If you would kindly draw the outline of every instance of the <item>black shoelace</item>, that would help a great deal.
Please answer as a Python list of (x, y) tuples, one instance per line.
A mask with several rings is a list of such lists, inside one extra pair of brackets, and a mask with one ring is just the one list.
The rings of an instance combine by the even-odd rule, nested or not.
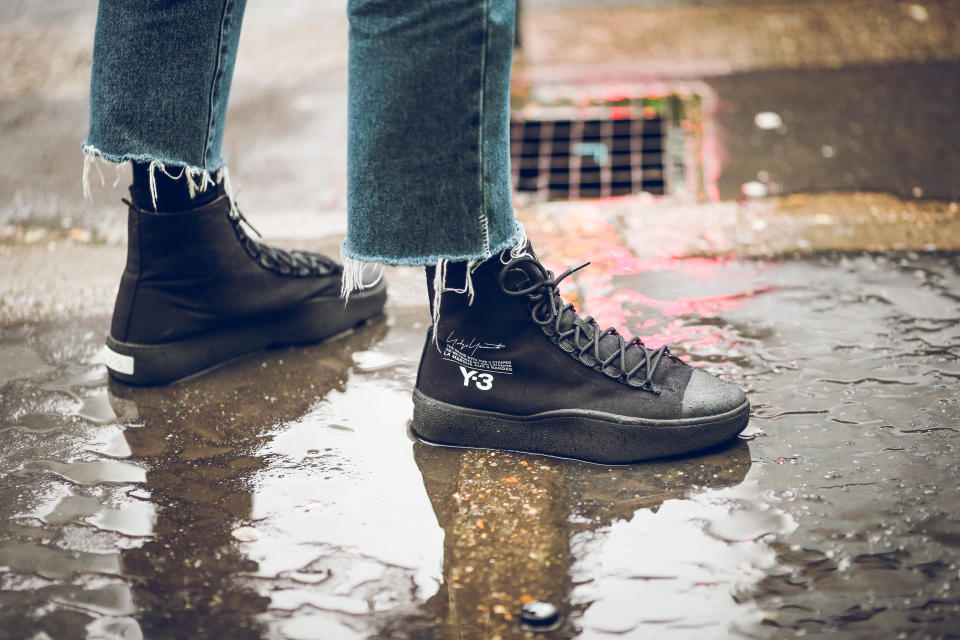
[[(564, 302), (560, 295), (558, 286), (561, 281), (589, 264), (588, 262), (567, 270), (557, 277), (536, 260), (526, 255), (509, 261), (500, 271), (499, 284), (505, 293), (512, 296), (528, 296), (532, 321), (543, 327), (549, 328), (560, 346), (565, 339), (573, 345), (570, 353), (585, 365), (591, 366), (581, 358), (585, 353), (597, 363), (593, 366), (610, 377), (617, 378), (630, 385), (658, 394), (660, 390), (653, 385), (653, 376), (663, 357), (670, 353), (666, 345), (654, 350), (648, 349), (637, 336), (627, 342), (613, 327), (602, 331), (592, 316), (582, 318), (577, 314), (574, 305)], [(511, 288), (506, 283), (507, 274), (515, 270), (520, 272), (529, 280), (518, 288)], [(632, 348), (639, 349), (640, 359), (634, 366), (627, 368), (627, 354)], [(601, 346), (601, 342), (607, 335), (617, 338), (618, 348), (609, 344)], [(642, 371), (646, 374), (642, 378), (637, 374)], [(608, 354), (603, 356), (601, 349)], [(569, 327), (564, 330), (564, 323)]]
[(230, 218), (239, 239), (246, 252), (263, 267), (283, 275), (288, 275), (296, 277), (304, 277), (317, 275), (322, 276), (331, 275), (337, 272), (339, 265), (331, 259), (319, 254), (301, 251), (288, 251), (271, 247), (256, 241), (249, 237), (241, 223), (247, 226), (258, 238), (262, 236), (238, 209)]

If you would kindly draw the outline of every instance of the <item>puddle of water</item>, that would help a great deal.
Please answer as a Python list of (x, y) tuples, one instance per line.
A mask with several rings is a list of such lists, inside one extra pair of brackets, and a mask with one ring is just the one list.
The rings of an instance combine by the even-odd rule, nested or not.
[(116, 420), (117, 416), (110, 404), (106, 393), (104, 394), (83, 398), (81, 407), (77, 410), (75, 415), (91, 422), (98, 424), (105, 424), (110, 423)]
[(109, 617), (99, 617), (94, 619), (86, 626), (85, 630), (88, 637), (97, 638), (104, 638), (104, 640), (142, 640), (144, 636), (136, 620), (130, 617), (123, 617), (119, 618)]
[(137, 483), (144, 482), (146, 478), (145, 470), (137, 465), (119, 461), (103, 460), (64, 463), (52, 460), (41, 460), (29, 463), (24, 468), (24, 472), (28, 473), (39, 470), (46, 470), (72, 483), (84, 485), (97, 485), (107, 483)]
[(115, 554), (82, 553), (46, 546), (41, 538), (37, 544), (26, 542), (7, 542), (0, 549), (0, 566), (5, 566), (7, 571), (28, 575), (36, 575), (49, 580), (65, 581), (80, 573), (85, 572), (118, 575), (120, 571), (119, 556)]
[[(409, 389), (385, 377), (372, 377), (353, 383), (343, 391), (334, 390), (305, 416), (278, 429), (258, 455), (271, 457), (272, 464), (254, 475), (250, 482), (254, 489), (250, 519), (256, 522), (261, 538), (244, 546), (244, 552), (258, 563), (257, 578), (291, 578), (272, 585), (260, 580), (262, 594), (272, 599), (272, 606), (287, 610), (310, 607), (351, 615), (377, 613), (411, 605), (432, 595), (437, 589), (444, 533), (435, 523), (424, 493), (422, 478), (409, 454), (411, 446), (404, 427), (412, 412)], [(384, 593), (384, 583), (404, 587), (395, 593)], [(413, 376), (413, 371), (405, 371), (403, 377)]]
[(44, 362), (38, 353), (28, 346), (21, 344), (4, 345), (3, 356), (0, 360), (0, 388), (11, 380), (22, 378), (29, 378), (41, 376), (51, 371), (53, 367)]
[(104, 616), (123, 616), (133, 613), (136, 609), (129, 590), (125, 584), (113, 584), (101, 588), (93, 589), (87, 589), (82, 592), (72, 591), (63, 596), (53, 599), (56, 604), (69, 608), (76, 608), (93, 614), (99, 617)]
[(354, 365), (356, 370), (362, 372), (371, 372), (386, 369), (398, 365), (402, 362), (402, 358), (385, 352), (366, 350), (362, 350), (352, 354)]
[[(960, 617), (956, 439), (960, 429), (960, 274), (953, 254), (835, 254), (777, 262), (667, 258), (639, 260), (621, 251), (602, 252), (600, 236), (619, 233), (616, 218), (592, 219), (579, 220), (582, 244), (553, 242), (549, 231), (539, 249), (550, 266), (561, 267), (594, 250), (594, 265), (575, 275), (567, 296), (590, 312), (654, 343), (665, 339), (689, 362), (733, 378), (748, 389), (755, 411), (743, 441), (693, 458), (615, 468), (514, 453), (438, 448), (409, 439), (410, 396), (426, 313), (414, 304), (392, 307), (392, 324), (377, 324), (327, 345), (268, 353), (187, 383), (152, 390), (105, 383), (86, 337), (72, 347), (63, 333), (33, 334), (31, 347), (45, 366), (11, 374), (0, 395), (0, 448), (4, 453), (0, 501), (7, 516), (0, 532), (0, 620), (23, 635), (146, 637), (182, 632), (211, 637), (525, 637), (517, 615), (525, 602), (542, 599), (560, 607), (563, 622), (542, 636), (771, 637), (816, 632), (840, 637), (872, 634), (949, 635)], [(395, 276), (412, 301), (422, 275), (410, 269)], [(257, 535), (234, 536), (239, 527), (250, 527)]]
[(99, 499), (95, 497), (80, 496), (68, 494), (56, 504), (52, 511), (42, 516), (42, 520), (47, 523), (56, 526), (79, 520), (97, 513), (101, 505)]
[(128, 501), (119, 508), (103, 507), (83, 520), (100, 529), (110, 531), (129, 536), (149, 536), (153, 533), (156, 515), (155, 505), (151, 503), (134, 501)]

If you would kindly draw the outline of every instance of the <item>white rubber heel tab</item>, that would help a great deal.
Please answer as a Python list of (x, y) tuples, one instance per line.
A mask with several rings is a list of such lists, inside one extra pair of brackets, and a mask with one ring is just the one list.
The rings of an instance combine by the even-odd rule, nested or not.
[(104, 345), (103, 349), (103, 353), (105, 364), (111, 370), (124, 375), (133, 375), (135, 370), (135, 359), (131, 356), (120, 354), (112, 350), (108, 346)]

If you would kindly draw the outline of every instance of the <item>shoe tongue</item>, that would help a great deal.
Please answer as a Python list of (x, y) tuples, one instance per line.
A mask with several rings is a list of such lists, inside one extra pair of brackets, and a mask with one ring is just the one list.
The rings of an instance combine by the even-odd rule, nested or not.
[[(595, 324), (588, 323), (577, 315), (573, 310), (568, 309), (562, 314), (560, 324), (561, 331), (567, 331), (576, 324), (581, 328), (580, 344), (592, 343), (595, 333), (604, 331)], [(599, 355), (601, 360), (605, 360), (615, 353), (619, 354), (621, 344), (625, 341), (623, 337), (617, 333), (611, 333), (601, 337), (599, 343)], [(622, 371), (628, 371), (645, 359), (643, 348), (635, 344), (628, 344), (625, 350), (625, 362), (620, 362), (618, 357), (613, 360), (612, 364), (617, 365)], [(594, 356), (592, 345), (585, 350), (589, 355)]]

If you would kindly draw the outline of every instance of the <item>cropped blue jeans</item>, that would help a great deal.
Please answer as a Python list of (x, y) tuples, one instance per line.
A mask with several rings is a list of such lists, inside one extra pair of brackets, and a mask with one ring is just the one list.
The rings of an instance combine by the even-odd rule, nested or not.
[[(515, 0), (349, 0), (348, 233), (341, 250), (347, 262), (426, 266), (442, 260), (465, 261), (484, 259), (519, 242), (523, 232), (513, 215), (509, 160), (509, 84), (515, 21)], [(226, 163), (221, 148), (228, 100), (246, 0), (100, 0), (93, 56), (89, 133), (83, 148), (88, 161), (143, 162), (205, 188)]]

